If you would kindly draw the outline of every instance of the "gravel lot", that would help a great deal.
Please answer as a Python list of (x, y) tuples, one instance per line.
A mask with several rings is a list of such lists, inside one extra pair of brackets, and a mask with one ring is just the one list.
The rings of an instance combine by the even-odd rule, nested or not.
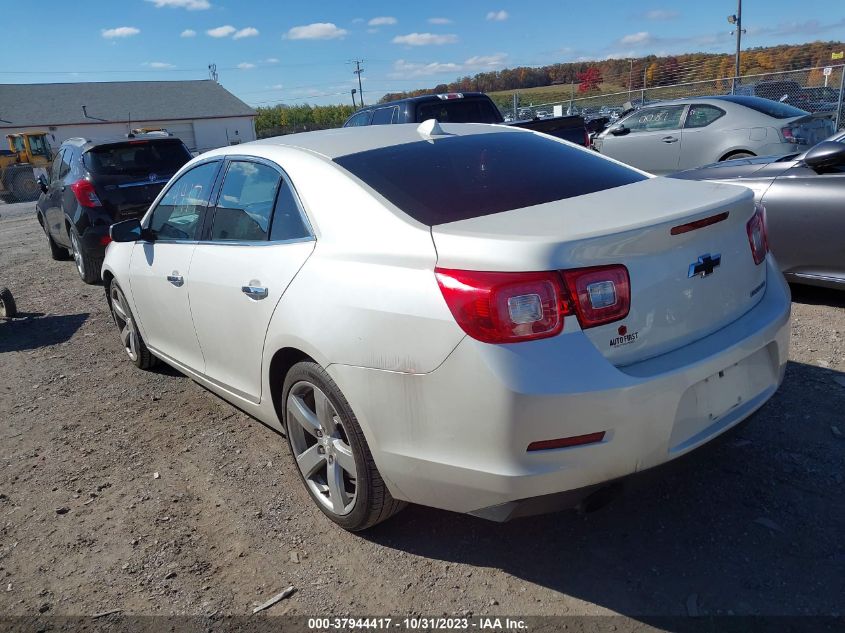
[(622, 614), (641, 624), (657, 617), (724, 614), (843, 615), (845, 590), (845, 468), (845, 293), (794, 288), (791, 360), (783, 388), (759, 413), (721, 439), (683, 459), (638, 478), (613, 504), (586, 516), (564, 513), (500, 524), (416, 506), (361, 536), (334, 528), (310, 502), (297, 477), (283, 439), (172, 369), (139, 372), (124, 356), (100, 286), (84, 286), (70, 262), (53, 262), (30, 203), (0, 206), (0, 284), (11, 287), (23, 316), (0, 325), (0, 615), (88, 615), (117, 608), (133, 614), (249, 614), (254, 606), (293, 584), (298, 592), (266, 612), (316, 615), (381, 614)]

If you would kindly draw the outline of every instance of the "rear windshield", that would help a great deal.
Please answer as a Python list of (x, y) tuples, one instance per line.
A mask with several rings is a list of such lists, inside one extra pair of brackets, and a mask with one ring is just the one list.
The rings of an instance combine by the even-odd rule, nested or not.
[(783, 119), (803, 116), (809, 114), (803, 110), (777, 101), (759, 97), (726, 95), (716, 98), (744, 106), (774, 118)]
[(113, 176), (126, 175), (136, 176), (154, 174), (165, 175), (174, 173), (192, 157), (182, 142), (177, 139), (152, 141), (140, 140), (92, 148), (84, 156), (85, 165), (92, 174)]
[(534, 133), (513, 131), (462, 136), (448, 136), (432, 141), (422, 141), (371, 150), (334, 158), (335, 162), (359, 178), (412, 218), (426, 225), (434, 225), (468, 219), (578, 196), (642, 181), (647, 177), (629, 168), (603, 158), (599, 155)]
[(465, 123), (469, 122), (482, 123), (500, 123), (504, 119), (493, 104), (488, 99), (479, 99), (469, 100), (455, 99), (453, 100), (439, 100), (435, 102), (422, 103), (417, 106), (417, 120), (421, 122), (432, 118), (442, 122)]

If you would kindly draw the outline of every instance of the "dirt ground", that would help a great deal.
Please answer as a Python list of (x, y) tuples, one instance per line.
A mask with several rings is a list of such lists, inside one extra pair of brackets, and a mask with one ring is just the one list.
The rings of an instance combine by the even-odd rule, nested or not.
[(724, 614), (843, 615), (845, 603), (845, 501), (845, 293), (794, 288), (791, 359), (783, 388), (759, 413), (721, 439), (683, 459), (641, 477), (607, 508), (584, 516), (565, 513), (496, 524), (466, 516), (414, 506), (365, 534), (354, 536), (334, 527), (311, 503), (299, 481), (283, 439), (172, 369), (140, 372), (124, 356), (100, 286), (84, 286), (70, 262), (52, 262), (31, 204), (0, 205), (0, 284), (12, 288), (22, 317), (0, 324), (0, 615), (88, 615), (117, 608), (133, 614), (249, 614), (254, 606), (293, 584), (296, 594), (272, 608), (274, 614), (342, 615), (393, 614), (549, 615), (621, 614), (644, 624), (657, 617)]

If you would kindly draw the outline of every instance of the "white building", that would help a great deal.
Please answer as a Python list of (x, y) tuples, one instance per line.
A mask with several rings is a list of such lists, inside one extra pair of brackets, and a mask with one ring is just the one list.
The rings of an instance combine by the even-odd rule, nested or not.
[[(200, 152), (227, 145), (255, 140), (255, 111), (216, 82), (209, 80), (155, 81), (25, 84), (0, 84), (0, 138), (12, 133), (31, 131), (48, 132), (51, 145), (56, 150), (66, 138), (82, 137), (94, 140), (121, 137), (136, 128), (164, 128), (181, 139), (189, 148)], [(0, 141), (5, 147), (5, 138)]]

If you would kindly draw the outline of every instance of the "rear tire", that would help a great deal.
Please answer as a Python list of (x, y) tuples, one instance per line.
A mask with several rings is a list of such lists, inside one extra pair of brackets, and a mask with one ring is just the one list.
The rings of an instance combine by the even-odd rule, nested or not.
[(9, 183), (9, 187), (12, 197), (18, 202), (25, 202), (37, 200), (40, 193), (40, 188), (31, 171), (21, 169), (12, 175)]
[(113, 318), (119, 330), (122, 344), (130, 360), (139, 368), (145, 370), (152, 368), (157, 362), (156, 357), (151, 354), (138, 330), (136, 323), (124, 294), (117, 283), (113, 281), (107, 290)]
[(0, 290), (0, 318), (5, 318), (10, 319), (15, 317), (17, 313), (16, 305), (13, 297), (9, 289), (3, 286)]
[(96, 284), (100, 279), (100, 270), (103, 262), (103, 258), (95, 258), (91, 256), (83, 249), (81, 240), (74, 226), (70, 226), (71, 250), (76, 267), (81, 279), (87, 284)]
[(283, 387), (283, 421), (293, 459), (305, 487), (314, 502), (327, 517), (348, 531), (365, 530), (387, 519), (402, 509), (407, 504), (392, 498), (376, 466), (362, 430), (349, 404), (336, 384), (320, 365), (312, 361), (303, 361), (293, 366), (286, 376)]

